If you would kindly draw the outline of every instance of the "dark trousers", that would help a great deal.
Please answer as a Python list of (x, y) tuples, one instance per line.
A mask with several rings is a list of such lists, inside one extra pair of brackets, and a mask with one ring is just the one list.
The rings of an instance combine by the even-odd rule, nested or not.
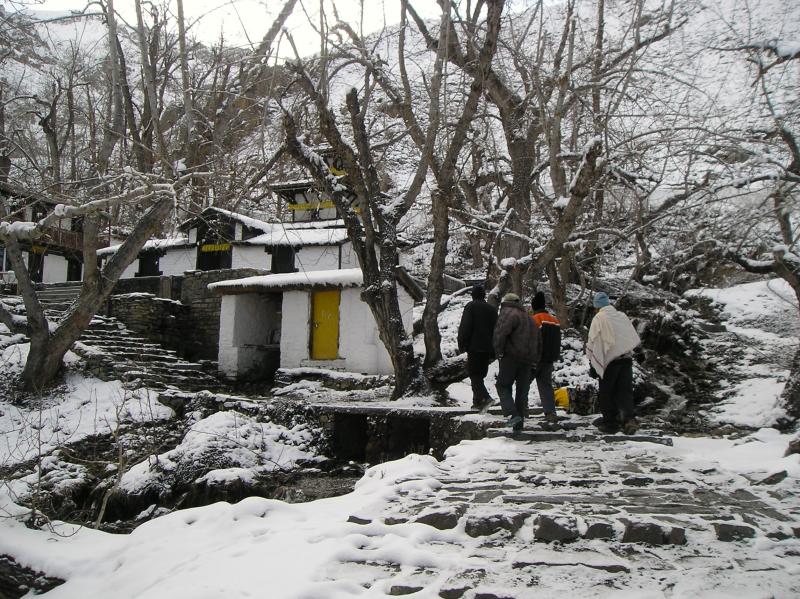
[(488, 368), (490, 364), (494, 359), (493, 354), (482, 352), (468, 352), (467, 357), (467, 370), (471, 383), (473, 398), (473, 404), (477, 406), (489, 402), (493, 400), (485, 385), (484, 380), (488, 372)]
[(634, 416), (633, 389), (633, 371), (631, 358), (620, 358), (611, 362), (605, 370), (599, 384), (599, 406), (605, 422), (610, 425), (621, 422), (623, 423)]
[(552, 386), (552, 375), (554, 368), (553, 363), (540, 363), (536, 369), (536, 382), (541, 404), (545, 414), (556, 412), (553, 384)]
[[(496, 387), (500, 400), (502, 411), (505, 416), (518, 416), (525, 418), (527, 414), (528, 402), (528, 395), (531, 379), (531, 364), (519, 361), (509, 356), (503, 356), (499, 362), (499, 369), (496, 381)], [(515, 384), (516, 388), (512, 396), (512, 388)]]

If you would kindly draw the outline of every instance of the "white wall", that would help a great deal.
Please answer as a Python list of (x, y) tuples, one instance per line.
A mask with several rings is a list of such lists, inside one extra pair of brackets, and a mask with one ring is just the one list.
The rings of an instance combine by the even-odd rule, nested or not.
[(280, 364), (282, 368), (294, 368), (302, 366), (304, 361), (309, 359), (309, 336), (310, 294), (305, 291), (284, 291), (282, 305), (282, 318), (283, 322), (281, 335), (280, 348), (281, 355)]
[[(139, 261), (137, 257), (132, 263), (127, 266), (120, 277), (121, 279), (132, 278), (134, 277), (139, 268)], [(112, 258), (109, 256), (105, 261), (106, 262)]]
[(232, 250), (232, 268), (257, 268), (267, 270), (271, 268), (272, 257), (266, 250), (264, 246), (244, 245), (233, 245)]
[(163, 276), (167, 276), (182, 275), (186, 270), (196, 270), (196, 256), (197, 248), (194, 246), (184, 247), (170, 248), (166, 250), (166, 254), (159, 259), (159, 268)]
[(339, 246), (307, 246), (298, 250), (296, 254), (296, 262), (295, 267), (301, 271), (311, 271), (339, 269)]
[(47, 253), (44, 258), (42, 283), (55, 283), (67, 281), (67, 260), (63, 256)]
[(341, 268), (343, 269), (359, 267), (358, 259), (353, 249), (351, 241), (346, 241), (341, 247)]
[(270, 333), (276, 325), (277, 315), (274, 308), (277, 304), (269, 301), (262, 295), (254, 294), (226, 295), (222, 296), (218, 358), (219, 370), (228, 376), (235, 377), (249, 374), (251, 371), (263, 368), (267, 352), (266, 346), (269, 342)]
[[(389, 355), (378, 334), (378, 330), (369, 307), (360, 299), (361, 287), (342, 289), (340, 306), (339, 359), (328, 361), (310, 360), (309, 328), (311, 293), (306, 291), (286, 291), (283, 296), (283, 325), (281, 337), (281, 368), (314, 367), (327, 368), (367, 374), (393, 374), (393, 369)], [(404, 325), (407, 331), (411, 331), (413, 301), (404, 290), (400, 289), (399, 293)]]

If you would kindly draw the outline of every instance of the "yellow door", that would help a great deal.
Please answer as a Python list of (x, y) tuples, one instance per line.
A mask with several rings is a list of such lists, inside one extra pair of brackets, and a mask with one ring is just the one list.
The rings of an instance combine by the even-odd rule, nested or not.
[(312, 296), (312, 323), (311, 346), (311, 358), (317, 360), (330, 360), (338, 358), (339, 319), (340, 290), (315, 291)]

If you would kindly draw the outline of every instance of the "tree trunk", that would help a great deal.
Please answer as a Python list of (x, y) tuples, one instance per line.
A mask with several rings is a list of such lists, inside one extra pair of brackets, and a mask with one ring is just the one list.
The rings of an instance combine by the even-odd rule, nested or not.
[[(143, 245), (151, 235), (168, 217), (173, 205), (171, 194), (158, 200), (140, 220), (130, 235), (99, 273), (87, 267), (87, 276), (78, 299), (53, 331), (36, 296), (34, 286), (23, 261), (17, 240), (13, 237), (4, 239), (18, 282), (19, 290), (26, 306), (28, 330), (31, 341), (30, 349), (22, 377), (24, 388), (28, 391), (38, 392), (50, 384), (61, 368), (64, 355), (81, 335), (93, 317), (109, 296), (124, 270), (135, 258)], [(88, 260), (96, 260), (97, 229), (94, 215), (88, 214), (86, 221), (84, 252)]]
[(441, 360), (441, 335), (438, 324), (439, 307), (444, 289), (444, 271), (449, 238), (449, 225), (447, 201), (445, 195), (437, 188), (432, 194), (432, 203), (434, 238), (434, 245), (433, 254), (431, 258), (426, 301), (422, 317), (424, 332), (424, 339), (426, 351), (424, 365), (427, 369)]
[(793, 359), (789, 376), (781, 396), (781, 402), (784, 406), (790, 418), (796, 423), (800, 418), (800, 348), (798, 348)]

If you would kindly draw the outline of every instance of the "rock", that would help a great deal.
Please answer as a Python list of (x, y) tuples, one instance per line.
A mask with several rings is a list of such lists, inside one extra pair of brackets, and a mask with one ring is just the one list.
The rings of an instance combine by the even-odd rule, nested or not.
[(800, 454), (800, 435), (790, 442), (785, 453), (785, 457), (794, 454)]
[(654, 479), (644, 476), (632, 476), (634, 477), (629, 477), (623, 480), (622, 484), (630, 486), (642, 487), (655, 483)]
[(395, 585), (390, 588), (388, 595), (393, 596), (400, 596), (407, 595), (415, 593), (422, 591), (424, 587), (417, 586)]
[(470, 587), (452, 587), (454, 588), (443, 589), (440, 591), (438, 596), (442, 599), (460, 599), (464, 596), (466, 592), (470, 590)]
[(448, 506), (442, 510), (428, 512), (416, 518), (415, 522), (428, 525), (441, 530), (446, 530), (454, 528), (458, 525), (459, 520), (466, 510), (466, 506), (462, 504), (452, 506)]
[(588, 528), (584, 536), (587, 539), (613, 539), (615, 535), (614, 527), (609, 522), (594, 522), (588, 526)]
[(645, 543), (653, 545), (674, 544), (682, 545), (686, 543), (685, 530), (679, 527), (668, 527), (650, 522), (635, 522), (623, 520), (625, 524), (625, 531), (622, 540), (623, 543)]
[(534, 525), (534, 535), (536, 539), (546, 542), (567, 542), (576, 540), (579, 536), (576, 519), (570, 516), (561, 516), (541, 515), (536, 518)]
[(732, 524), (726, 522), (720, 523), (713, 523), (717, 539), (722, 542), (731, 542), (754, 537), (756, 531), (751, 526)]
[(777, 484), (786, 479), (788, 475), (787, 471), (784, 470), (770, 475), (754, 484), (759, 485), (773, 485)]
[(686, 538), (685, 529), (681, 527), (672, 527), (669, 531), (666, 538), (666, 544), (675, 545), (685, 545), (687, 541)]
[(515, 514), (496, 514), (484, 516), (472, 516), (468, 517), (465, 527), (465, 532), (472, 537), (489, 536), (503, 530), (505, 530), (513, 534), (519, 530), (529, 515), (524, 513), (517, 513)]
[(356, 515), (352, 515), (348, 517), (348, 522), (357, 524), (362, 525), (370, 524), (372, 522), (371, 519), (365, 518), (360, 517)]
[(45, 576), (42, 572), (37, 572), (21, 565), (9, 556), (0, 555), (0, 598), (7, 599), (21, 597), (31, 591), (30, 595), (38, 595), (46, 592), (64, 583), (61, 579)]

